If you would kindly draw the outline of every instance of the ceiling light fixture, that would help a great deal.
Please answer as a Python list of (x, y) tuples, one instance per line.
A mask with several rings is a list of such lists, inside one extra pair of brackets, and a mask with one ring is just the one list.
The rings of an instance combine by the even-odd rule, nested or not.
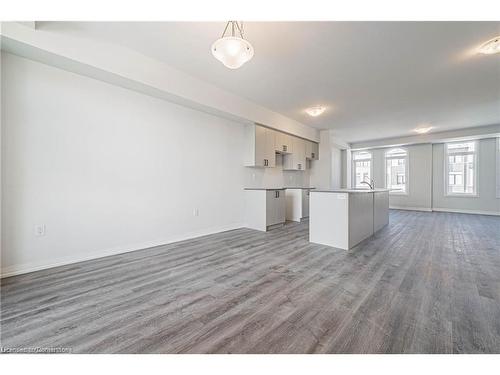
[(498, 53), (500, 53), (500, 36), (498, 36), (486, 42), (479, 47), (479, 53), (484, 54), (489, 54), (487, 55)]
[(326, 109), (325, 107), (321, 106), (317, 105), (319, 106), (315, 106), (308, 108), (305, 110), (307, 114), (313, 117), (316, 117), (322, 114)]
[[(238, 23), (237, 21), (228, 21), (220, 39), (216, 40), (211, 47), (212, 53), (215, 58), (223, 63), (228, 69), (237, 69), (252, 58), (254, 54), (254, 50), (251, 44), (243, 38), (243, 22)], [(231, 33), (230, 37), (225, 35), (229, 28), (230, 28)]]
[(430, 131), (433, 127), (431, 126), (424, 126), (420, 127), (413, 130), (419, 134), (424, 134)]

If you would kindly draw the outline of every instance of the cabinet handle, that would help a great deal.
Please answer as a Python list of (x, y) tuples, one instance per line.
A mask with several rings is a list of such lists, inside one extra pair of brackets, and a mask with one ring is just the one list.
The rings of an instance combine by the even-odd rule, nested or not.
[(278, 192), (277, 190), (277, 198), (279, 198), (280, 194), (279, 190)]
[(314, 151), (312, 154), (312, 158), (314, 159), (315, 155)]

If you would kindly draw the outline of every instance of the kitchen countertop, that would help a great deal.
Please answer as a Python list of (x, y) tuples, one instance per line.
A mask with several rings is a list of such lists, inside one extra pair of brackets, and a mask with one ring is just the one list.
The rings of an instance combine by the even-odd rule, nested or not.
[(286, 189), (282, 187), (268, 188), (261, 188), (257, 187), (253, 188), (247, 188), (249, 187), (243, 189), (246, 190), (284, 190)]
[(389, 192), (389, 189), (339, 189), (316, 189), (311, 192), (318, 192), (339, 193), (366, 193), (385, 192)]
[(277, 190), (296, 189), (316, 189), (312, 187), (278, 187), (270, 188), (252, 187), (247, 187), (243, 189), (246, 190)]

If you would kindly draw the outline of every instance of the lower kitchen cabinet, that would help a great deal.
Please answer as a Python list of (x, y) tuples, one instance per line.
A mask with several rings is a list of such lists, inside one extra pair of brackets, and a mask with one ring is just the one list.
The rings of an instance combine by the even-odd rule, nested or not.
[(286, 220), (294, 221), (299, 222), (303, 219), (309, 217), (309, 197), (311, 188), (286, 188)]
[(267, 231), (269, 227), (276, 225), (284, 224), (285, 220), (286, 206), (285, 193), (285, 189), (275, 189), (247, 188), (245, 191), (245, 214), (247, 227), (258, 230)]

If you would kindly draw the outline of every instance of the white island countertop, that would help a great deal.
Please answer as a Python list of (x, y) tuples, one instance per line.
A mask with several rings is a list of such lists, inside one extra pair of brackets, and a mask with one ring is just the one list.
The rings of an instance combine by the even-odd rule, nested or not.
[(324, 189), (318, 188), (310, 192), (317, 192), (338, 193), (369, 193), (384, 192), (388, 192), (391, 190), (387, 189), (378, 188), (376, 189)]

